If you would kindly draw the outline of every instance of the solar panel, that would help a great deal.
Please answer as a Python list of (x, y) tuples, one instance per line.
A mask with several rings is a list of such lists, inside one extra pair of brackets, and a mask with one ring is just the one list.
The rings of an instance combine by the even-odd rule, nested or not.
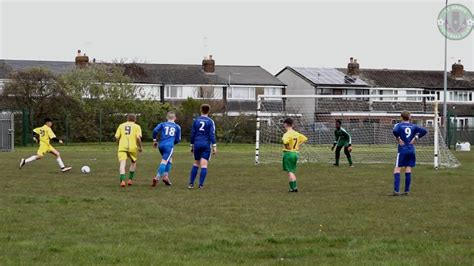
[(349, 86), (353, 85), (362, 86), (367, 86), (368, 84), (362, 80), (357, 78), (347, 76), (347, 75), (340, 71), (336, 69), (332, 68), (319, 68), (297, 67), (293, 67), (293, 69), (310, 80), (316, 84), (341, 85), (345, 85)]

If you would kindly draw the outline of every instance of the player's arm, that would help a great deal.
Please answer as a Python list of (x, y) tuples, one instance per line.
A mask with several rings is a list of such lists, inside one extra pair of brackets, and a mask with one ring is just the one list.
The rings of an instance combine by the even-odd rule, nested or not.
[(194, 148), (195, 136), (196, 132), (195, 127), (197, 126), (196, 121), (197, 120), (194, 120), (191, 128), (191, 137), (190, 142), (191, 152), (193, 152)]
[(399, 133), (399, 129), (398, 124), (394, 126), (393, 130), (393, 134), (397, 140), (399, 144), (399, 145), (403, 146), (405, 144), (403, 140), (401, 138)]
[(213, 120), (211, 120), (211, 124), (210, 133), (209, 132), (210, 136), (210, 140), (213, 148), (213, 154), (216, 154), (217, 152), (217, 148), (215, 132), (215, 124)]
[(137, 141), (138, 151), (141, 152), (143, 151), (142, 142), (141, 137), (142, 139), (142, 134), (141, 127), (139, 126), (137, 126), (136, 141)]
[(154, 129), (152, 134), (153, 140), (153, 147), (155, 147), (155, 149), (158, 145), (158, 141), (157, 138), (158, 134), (162, 129), (162, 125), (161, 123), (157, 125)]
[(116, 143), (119, 144), (121, 136), (121, 130), (120, 126), (119, 126), (116, 131), (115, 137), (116, 139)]
[(335, 139), (331, 148), (331, 151), (333, 151), (338, 142), (339, 138), (338, 133), (337, 135), (337, 130), (334, 131)]
[(346, 138), (349, 140), (348, 147), (349, 152), (353, 151), (352, 150), (352, 141), (351, 136), (345, 129), (341, 131), (343, 132), (342, 133), (345, 137)]
[(421, 138), (427, 134), (427, 130), (421, 127), (417, 127), (416, 130), (415, 136), (414, 137), (410, 143), (411, 144), (415, 144), (417, 140)]
[(37, 143), (39, 142), (40, 136), (40, 128), (35, 128), (33, 131), (33, 140)]
[(282, 143), (284, 144), (285, 148), (285, 149), (289, 150), (290, 148), (289, 144), (290, 140), (290, 137), (284, 135), (282, 138)]
[(51, 141), (56, 142), (60, 142), (58, 143), (63, 144), (63, 141), (62, 140), (57, 138), (55, 134), (52, 130), (52, 129), (49, 128), (48, 131), (48, 136)]
[(181, 130), (180, 126), (177, 126), (176, 129), (176, 131), (174, 143), (175, 145), (181, 142)]

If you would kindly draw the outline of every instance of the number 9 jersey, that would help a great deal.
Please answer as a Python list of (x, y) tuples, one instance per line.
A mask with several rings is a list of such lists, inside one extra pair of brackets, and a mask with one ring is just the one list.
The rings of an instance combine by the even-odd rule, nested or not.
[(407, 122), (402, 122), (397, 124), (396, 124), (393, 129), (393, 134), (396, 138), (400, 138), (404, 143), (404, 145), (402, 145), (398, 144), (398, 152), (401, 153), (403, 152), (408, 153), (413, 153), (415, 152), (415, 148), (414, 144), (410, 144), (410, 143), (414, 138), (418, 136), (420, 138), (427, 134), (427, 130), (414, 124)]
[(118, 150), (120, 152), (134, 152), (138, 151), (137, 140), (142, 137), (142, 132), (141, 127), (137, 124), (133, 122), (125, 122), (120, 125), (117, 129), (115, 136), (119, 141), (119, 145)]

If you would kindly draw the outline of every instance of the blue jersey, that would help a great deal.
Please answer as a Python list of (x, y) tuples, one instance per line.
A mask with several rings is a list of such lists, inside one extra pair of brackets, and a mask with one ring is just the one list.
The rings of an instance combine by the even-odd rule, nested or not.
[(400, 138), (404, 143), (404, 145), (402, 145), (398, 144), (398, 152), (401, 153), (414, 153), (415, 149), (414, 144), (410, 144), (411, 141), (417, 136), (420, 138), (427, 134), (427, 130), (414, 124), (407, 122), (403, 122), (395, 125), (393, 129), (393, 133), (395, 137)]
[(161, 132), (160, 139), (160, 146), (163, 146), (172, 147), (176, 144), (178, 144), (181, 140), (181, 129), (179, 125), (173, 122), (162, 122), (155, 127), (153, 131), (153, 139), (157, 139), (157, 135)]
[(197, 146), (205, 146), (209, 147), (212, 144), (216, 144), (215, 131), (215, 125), (214, 121), (210, 118), (206, 116), (200, 116), (193, 121), (191, 136), (191, 144)]

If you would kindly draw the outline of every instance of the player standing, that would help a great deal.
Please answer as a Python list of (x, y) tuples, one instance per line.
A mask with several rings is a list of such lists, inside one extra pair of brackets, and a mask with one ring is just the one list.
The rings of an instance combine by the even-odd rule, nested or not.
[(289, 183), (289, 192), (298, 192), (295, 173), (297, 166), (298, 154), (300, 145), (307, 141), (307, 137), (293, 129), (293, 120), (290, 118), (286, 118), (283, 123), (286, 133), (283, 135), (282, 140), (284, 145), (283, 154), (283, 170), (288, 173)]
[(39, 148), (36, 155), (34, 155), (26, 159), (22, 158), (20, 162), (20, 169), (26, 164), (43, 158), (45, 154), (50, 153), (54, 155), (59, 166), (62, 172), (66, 172), (72, 169), (73, 167), (65, 166), (60, 156), (60, 154), (50, 143), (51, 140), (56, 141), (63, 145), (63, 141), (57, 138), (55, 134), (52, 130), (53, 121), (49, 118), (44, 118), (44, 125), (33, 130), (34, 137), (35, 142), (39, 143)]
[[(156, 149), (158, 147), (160, 153), (162, 157), (160, 165), (157, 170), (157, 173), (152, 182), (152, 187), (156, 186), (161, 177), (166, 186), (170, 186), (171, 184), (169, 177), (169, 175), (172, 165), (172, 158), (174, 149), (174, 145), (178, 144), (181, 140), (181, 129), (179, 125), (175, 123), (176, 118), (176, 114), (173, 112), (167, 112), (167, 122), (160, 123), (154, 128), (153, 133), (153, 145)], [(158, 145), (157, 136), (161, 132), (160, 140)]]
[(215, 156), (217, 152), (217, 148), (215, 134), (215, 122), (209, 117), (210, 109), (210, 105), (204, 104), (200, 106), (201, 116), (197, 118), (193, 121), (191, 136), (191, 151), (194, 155), (194, 163), (190, 175), (188, 188), (193, 190), (195, 181), (200, 166), (201, 169), (199, 183), (199, 188), (202, 190), (207, 173), (208, 162), (211, 157), (211, 144), (212, 146), (212, 152)]
[(412, 168), (416, 165), (415, 144), (417, 140), (427, 134), (427, 130), (410, 122), (411, 116), (410, 112), (404, 110), (401, 114), (402, 122), (395, 125), (392, 132), (398, 141), (398, 150), (396, 162), (394, 169), (394, 189), (393, 196), (400, 196), (400, 177), (401, 167), (405, 167), (405, 190), (404, 195), (408, 195), (410, 191), (411, 177)]
[(136, 116), (133, 114), (129, 114), (127, 118), (127, 122), (122, 123), (117, 129), (115, 136), (118, 144), (118, 159), (120, 163), (119, 171), (120, 175), (121, 187), (126, 187), (125, 178), (125, 170), (127, 158), (130, 158), (131, 164), (129, 170), (129, 175), (128, 186), (132, 186), (137, 164), (138, 152), (142, 152), (142, 141), (141, 143), (142, 132), (141, 127), (136, 123)]
[(347, 158), (350, 167), (353, 167), (352, 159), (350, 154), (352, 150), (351, 143), (351, 136), (345, 129), (341, 127), (342, 123), (341, 120), (337, 119), (335, 125), (336, 129), (335, 130), (335, 140), (332, 147), (331, 146), (331, 150), (332, 152), (336, 146), (335, 157), (335, 161), (334, 166), (339, 166), (340, 152), (342, 148), (344, 148), (344, 152)]

